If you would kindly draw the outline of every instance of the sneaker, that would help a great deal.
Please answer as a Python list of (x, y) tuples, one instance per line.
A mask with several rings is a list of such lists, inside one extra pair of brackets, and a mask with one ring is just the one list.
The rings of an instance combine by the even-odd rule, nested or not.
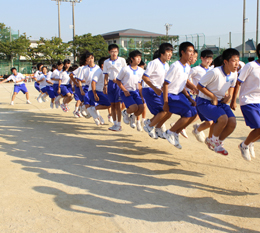
[(145, 132), (147, 132), (151, 138), (156, 139), (158, 139), (158, 137), (156, 133), (155, 132), (155, 128), (153, 127), (148, 126), (150, 125), (145, 125), (144, 128)]
[(58, 109), (60, 106), (60, 102), (59, 101), (55, 101), (55, 107)]
[(250, 143), (249, 146), (249, 150), (252, 158), (255, 158), (254, 143)]
[(69, 104), (65, 104), (65, 106), (68, 112), (70, 109), (68, 105)]
[(123, 120), (125, 124), (129, 124), (130, 118), (129, 120), (129, 116), (126, 110), (126, 109), (122, 111)]
[(166, 129), (166, 125), (164, 123), (161, 127), (162, 132), (164, 132), (168, 129)]
[(95, 118), (97, 119), (94, 119), (96, 125), (99, 126), (101, 123), (99, 119), (100, 118)]
[(184, 138), (188, 138), (188, 136), (186, 132), (186, 129), (183, 129), (180, 133)]
[(242, 157), (246, 160), (249, 161), (251, 161), (251, 158), (249, 149), (248, 145), (247, 147), (243, 147), (242, 144), (243, 142), (239, 144), (238, 148), (240, 149)]
[(113, 123), (113, 119), (111, 115), (108, 115), (108, 122)]
[(164, 135), (162, 134), (164, 133), (162, 129), (160, 128), (155, 128), (155, 132), (157, 136), (163, 139), (166, 139)]
[(218, 153), (223, 154), (221, 155), (227, 156), (228, 155), (228, 151), (220, 144), (216, 143), (216, 145), (214, 149), (215, 152)]
[(148, 119), (144, 121), (144, 126), (149, 125), (151, 123), (150, 119)]
[(179, 142), (179, 135), (176, 133), (172, 133), (168, 130), (163, 133), (164, 137), (168, 140), (169, 143), (173, 144), (176, 148), (181, 149), (182, 149), (182, 147)]
[(45, 102), (46, 102), (46, 97), (41, 97), (42, 101)]
[(79, 118), (79, 117), (76, 111), (73, 111), (73, 114), (75, 118)]
[(37, 97), (37, 101), (40, 103), (42, 103), (42, 98), (41, 97)]
[(104, 125), (105, 123), (105, 122), (101, 115), (99, 115), (98, 118), (100, 122), (101, 125)]
[(51, 102), (50, 104), (50, 108), (53, 109), (54, 107), (54, 103)]
[(130, 120), (130, 125), (132, 128), (136, 128), (135, 120), (136, 118), (134, 114), (131, 114), (130, 118), (129, 116)]
[(27, 99), (26, 104), (30, 104), (32, 103), (28, 100)]
[(199, 124), (194, 124), (196, 125), (193, 125), (194, 130), (192, 132), (193, 134), (199, 142), (203, 142), (201, 143), (205, 142), (205, 135), (203, 131), (196, 133), (197, 131), (198, 126), (199, 128)]
[(90, 113), (86, 113), (88, 114), (84, 117), (87, 119), (91, 118), (92, 117)]
[(15, 102), (11, 101), (10, 105), (14, 105), (14, 103)]
[(82, 116), (86, 117), (87, 116), (87, 112), (85, 110), (81, 110), (81, 112)]
[(205, 144), (207, 145), (209, 149), (214, 151), (214, 148), (211, 144), (210, 138), (207, 137), (205, 140)]
[(68, 112), (68, 111), (65, 105), (63, 104), (60, 105), (62, 109), (64, 112)]
[(142, 131), (142, 126), (140, 121), (137, 121), (136, 125), (137, 129), (137, 131)]
[(114, 131), (122, 131), (122, 127), (117, 125), (113, 125), (113, 126), (109, 128), (109, 130)]

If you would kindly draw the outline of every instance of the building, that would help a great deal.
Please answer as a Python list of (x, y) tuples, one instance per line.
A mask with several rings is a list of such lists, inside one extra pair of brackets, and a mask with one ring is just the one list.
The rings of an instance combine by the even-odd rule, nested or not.
[(103, 37), (108, 44), (116, 44), (120, 45), (124, 48), (127, 48), (129, 45), (129, 43), (133, 44), (134, 43), (136, 47), (139, 43), (139, 46), (142, 42), (146, 42), (150, 41), (155, 38), (165, 36), (164, 34), (161, 34), (144, 31), (140, 30), (132, 29), (124, 29), (126, 30), (122, 30), (110, 32), (102, 34)]
[[(253, 39), (248, 39), (245, 43), (245, 50), (244, 57), (254, 57), (258, 56), (256, 54), (256, 43), (257, 42), (253, 41)], [(234, 48), (237, 49), (239, 51), (241, 56), (242, 56), (242, 44)]]

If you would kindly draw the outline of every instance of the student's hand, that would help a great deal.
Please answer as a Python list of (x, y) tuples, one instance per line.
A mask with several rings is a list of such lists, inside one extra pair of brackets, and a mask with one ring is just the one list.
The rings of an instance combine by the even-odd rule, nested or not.
[(143, 98), (141, 98), (144, 105), (145, 102)]
[(235, 111), (237, 106), (237, 104), (235, 100), (233, 103), (233, 100), (230, 104), (230, 108)]
[(216, 96), (215, 95), (211, 102), (213, 105), (217, 106), (218, 104), (218, 100)]
[(192, 91), (191, 89), (191, 92), (193, 95), (197, 95), (199, 92), (200, 91), (196, 88), (195, 87)]
[(192, 105), (192, 106), (196, 106), (196, 100), (195, 102), (192, 98), (190, 101)]
[(167, 102), (165, 102), (163, 106), (163, 110), (167, 112), (169, 112), (169, 106)]
[(61, 94), (61, 90), (62, 89), (58, 88), (57, 93), (60, 94)]
[(156, 89), (154, 90), (157, 95), (160, 96), (161, 96), (162, 92), (162, 90), (158, 88), (154, 88)]
[(116, 79), (113, 79), (113, 82), (116, 83)]
[(128, 91), (124, 91), (124, 95), (127, 97), (131, 95), (130, 94)]
[(226, 104), (230, 101), (231, 97), (230, 95), (226, 95), (224, 96), (226, 97), (222, 98), (221, 103), (222, 103)]
[(104, 86), (103, 89), (103, 93), (107, 95), (107, 86)]
[(85, 92), (83, 91), (81, 91), (81, 95), (84, 96), (85, 96)]
[(97, 94), (95, 94), (94, 97), (96, 102), (100, 101), (99, 100), (99, 98)]

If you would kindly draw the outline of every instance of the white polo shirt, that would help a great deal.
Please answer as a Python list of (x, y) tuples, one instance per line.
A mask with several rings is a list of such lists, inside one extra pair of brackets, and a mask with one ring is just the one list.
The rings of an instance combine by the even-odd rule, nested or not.
[(69, 73), (70, 74), (68, 71), (64, 71), (60, 72), (59, 80), (60, 78), (61, 81), (61, 85), (68, 85), (70, 81)]
[[(94, 74), (93, 73), (92, 81), (96, 82), (96, 91), (98, 91), (103, 92), (104, 84), (104, 76), (103, 72), (101, 68), (100, 68), (96, 70)], [(92, 90), (92, 86), (90, 83), (89, 90), (89, 91)]]
[(13, 74), (8, 77), (7, 80), (8, 81), (12, 80), (13, 81), (15, 85), (20, 85), (24, 83), (24, 81), (17, 83), (17, 81), (19, 81), (23, 79), (24, 79), (24, 77), (21, 73), (17, 73), (16, 77), (14, 74)]
[(248, 104), (260, 104), (260, 65), (257, 61), (254, 61), (247, 63), (241, 71), (240, 75), (237, 80), (241, 82), (241, 86), (239, 98), (240, 104), (242, 106)]
[(165, 79), (166, 82), (169, 83), (168, 88), (168, 93), (170, 94), (174, 94), (176, 95), (182, 92), (186, 85), (189, 74), (191, 69), (189, 65), (187, 64), (184, 65), (178, 60), (171, 65), (168, 72), (167, 73)]
[[(51, 80), (52, 74), (54, 72), (50, 71), (47, 73), (46, 81), (49, 81), (53, 83), (53, 80)], [(46, 82), (46, 86), (51, 86), (53, 85)]]
[(34, 75), (34, 76), (37, 80), (42, 73), (41, 71), (37, 70)]
[(128, 91), (134, 91), (137, 89), (138, 85), (138, 83), (141, 83), (142, 78), (144, 71), (141, 67), (137, 67), (136, 71), (135, 69), (134, 71), (130, 65), (129, 66), (122, 68), (122, 69), (118, 75), (117, 78), (117, 80), (121, 81), (123, 85), (126, 89)]
[(119, 56), (116, 60), (112, 61), (110, 58), (104, 61), (103, 72), (104, 74), (108, 74), (108, 78), (109, 80), (113, 80), (116, 79), (119, 73), (123, 67), (127, 66), (126, 64), (126, 60), (124, 58), (120, 57)]
[(41, 74), (42, 75), (38, 76), (37, 81), (41, 81), (39, 84), (39, 88), (41, 89), (45, 87), (46, 87), (47, 81), (46, 83), (47, 75)]
[[(203, 76), (199, 82), (200, 86), (205, 87), (216, 96), (219, 101), (223, 98), (230, 87), (235, 87), (237, 79), (237, 72), (232, 72), (228, 75), (226, 75), (223, 69), (223, 66), (219, 67), (217, 67), (209, 71)], [(210, 100), (212, 99), (200, 91), (198, 96), (205, 99)]]
[(80, 66), (82, 67), (79, 67), (71, 73), (75, 76), (73, 77), (77, 78), (80, 77), (82, 70), (84, 67), (85, 66)]
[[(60, 74), (62, 71), (63, 70), (59, 71), (57, 68), (56, 70), (54, 70), (52, 74), (51, 79), (56, 78), (54, 79), (59, 79), (60, 75)], [(53, 84), (58, 84), (59, 81), (52, 80)]]
[(210, 70), (213, 68), (210, 68), (206, 69), (202, 66), (200, 65), (192, 68), (191, 69), (188, 79), (189, 79), (196, 87), (202, 77)]
[(77, 78), (82, 81), (85, 80), (85, 82), (82, 82), (82, 86), (86, 86), (84, 85), (90, 86), (91, 84), (92, 78), (96, 70), (98, 70), (100, 67), (97, 65), (93, 66), (95, 67), (90, 67), (87, 65), (88, 66), (84, 66), (79, 77)]
[[(162, 63), (159, 57), (156, 59), (148, 63), (147, 67), (144, 73), (145, 76), (149, 77), (150, 80), (153, 85), (158, 88), (161, 88), (163, 84), (165, 77), (169, 69), (169, 65), (166, 61), (166, 63)], [(149, 87), (144, 81), (143, 84), (143, 88), (149, 88)]]

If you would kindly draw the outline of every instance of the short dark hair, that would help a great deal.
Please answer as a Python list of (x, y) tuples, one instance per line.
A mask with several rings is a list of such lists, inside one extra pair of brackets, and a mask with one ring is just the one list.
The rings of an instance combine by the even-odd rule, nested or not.
[(109, 58), (106, 57), (101, 57), (98, 62), (99, 67), (101, 68), (101, 67), (104, 63), (105, 60)]
[(110, 44), (108, 47), (108, 51), (111, 51), (112, 49), (116, 49), (115, 48), (119, 50), (119, 48), (117, 44)]
[(194, 49), (194, 53), (197, 53), (198, 55), (198, 50), (196, 49)]
[(94, 56), (94, 54), (90, 52), (87, 52), (85, 55), (85, 60), (91, 56)]
[(69, 69), (69, 72), (72, 72), (78, 68), (78, 65), (77, 64), (73, 64)]
[(41, 70), (42, 72), (43, 68), (46, 68), (48, 70), (47, 66), (42, 66)]
[(57, 65), (56, 64), (52, 64), (52, 70), (53, 72), (56, 68), (57, 70)]
[(256, 51), (258, 58), (260, 58), (260, 42), (257, 46)]
[(128, 59), (126, 60), (127, 64), (131, 64), (131, 59), (137, 56), (142, 56), (142, 54), (139, 50), (135, 50), (131, 52), (130, 51)]
[(238, 56), (239, 58), (240, 54), (239, 51), (235, 49), (231, 48), (224, 50), (222, 54), (223, 61), (225, 60), (229, 61), (230, 60), (232, 56)]
[(165, 54), (165, 52), (171, 50), (169, 51), (173, 51), (173, 47), (172, 44), (168, 43), (162, 43), (159, 47), (159, 56), (161, 56), (161, 54)]
[(159, 50), (156, 50), (153, 55), (153, 60), (154, 60), (160, 57)]
[(193, 47), (194, 49), (194, 45), (190, 42), (187, 41), (182, 43), (179, 45), (179, 56), (181, 57), (182, 56), (181, 51), (187, 52), (186, 51), (188, 47)]
[(211, 50), (207, 49), (202, 51), (201, 52), (201, 56), (202, 58), (213, 57), (213, 52)]
[(12, 69), (11, 67), (11, 72), (13, 72), (13, 70), (17, 70), (14, 66)]
[(59, 66), (63, 64), (63, 63), (60, 59), (57, 63), (57, 66)]
[(248, 57), (248, 62), (254, 61), (255, 60), (254, 57)]
[(38, 71), (40, 68), (43, 64), (44, 63), (38, 63), (37, 66)]
[(70, 64), (71, 63), (70, 59), (65, 59), (63, 62), (64, 67), (66, 64)]
[(218, 67), (223, 65), (223, 60), (222, 55), (219, 55), (219, 56), (215, 58), (213, 62), (214, 66), (214, 67)]
[(138, 66), (145, 66), (145, 63), (142, 59)]

